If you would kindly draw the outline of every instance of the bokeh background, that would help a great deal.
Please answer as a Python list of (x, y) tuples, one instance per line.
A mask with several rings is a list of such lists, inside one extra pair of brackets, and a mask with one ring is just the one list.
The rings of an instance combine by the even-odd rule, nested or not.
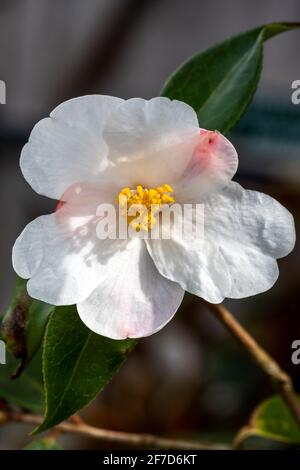
[[(92, 93), (110, 94), (127, 98), (137, 96), (148, 98), (158, 95), (164, 81), (177, 66), (191, 55), (229, 36), (261, 24), (274, 21), (300, 21), (300, 4), (298, 0), (226, 0), (42, 0), (0, 0), (0, 79), (7, 83), (7, 104), (0, 106), (0, 193), (1, 215), (0, 250), (0, 308), (3, 313), (9, 304), (15, 277), (11, 265), (11, 249), (15, 239), (27, 222), (53, 208), (53, 202), (36, 195), (22, 178), (18, 164), (20, 152), (34, 123), (47, 115), (60, 102), (72, 97)], [(195, 437), (210, 441), (229, 441), (240, 426), (245, 424), (253, 407), (272, 392), (268, 381), (246, 355), (195, 297), (187, 295), (180, 311), (172, 322), (160, 333), (141, 341), (123, 368), (89, 409), (84, 412), (86, 419), (93, 424), (120, 430), (154, 433), (160, 435)], [(240, 167), (235, 179), (247, 187), (267, 192), (282, 202), (294, 215), (298, 226), (300, 215), (300, 107), (291, 103), (291, 82), (300, 78), (299, 44), (300, 31), (293, 31), (273, 39), (265, 47), (265, 61), (260, 87), (251, 108), (230, 136), (240, 154)], [(300, 339), (299, 298), (300, 284), (299, 243), (290, 256), (280, 261), (281, 274), (278, 283), (268, 292), (249, 299), (225, 302), (238, 318), (294, 378), (296, 386), (300, 392), (300, 367), (291, 363), (292, 341)], [(10, 425), (0, 430), (0, 449), (15, 449), (23, 446), (27, 427)], [(66, 448), (99, 448), (97, 441), (66, 437), (62, 439)]]

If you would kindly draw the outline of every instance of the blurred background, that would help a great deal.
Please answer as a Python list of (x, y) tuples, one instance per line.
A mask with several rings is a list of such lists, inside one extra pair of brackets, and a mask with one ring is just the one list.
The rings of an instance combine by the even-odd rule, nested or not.
[[(34, 123), (47, 115), (60, 102), (72, 97), (92, 93), (110, 94), (126, 98), (137, 96), (148, 98), (158, 95), (163, 83), (172, 71), (191, 55), (241, 31), (272, 21), (300, 21), (300, 4), (298, 0), (262, 0), (255, 2), (247, 0), (123, 0), (0, 0), (0, 79), (7, 83), (6, 105), (0, 105), (0, 200), (2, 217), (0, 240), (0, 310), (5, 312), (10, 300), (15, 278), (11, 263), (11, 249), (16, 237), (29, 221), (53, 208), (53, 202), (35, 194), (22, 177), (19, 167), (19, 155)], [(195, 437), (210, 441), (230, 441), (236, 430), (246, 422), (254, 406), (272, 392), (267, 380), (235, 342), (195, 297), (187, 295), (175, 319), (161, 332), (140, 342), (119, 373), (84, 415), (91, 424), (120, 430), (155, 433), (159, 435)], [(291, 103), (291, 83), (300, 78), (300, 64), (299, 55), (300, 31), (293, 31), (273, 39), (265, 47), (265, 62), (260, 87), (251, 108), (230, 136), (240, 154), (240, 167), (235, 179), (245, 186), (268, 193), (282, 202), (294, 215), (298, 225), (300, 216), (300, 107)], [(292, 341), (300, 338), (299, 298), (300, 282), (300, 249), (298, 245), (290, 256), (280, 261), (281, 274), (278, 282), (269, 292), (240, 301), (225, 302), (227, 306), (293, 377), (300, 393), (300, 367), (291, 363)], [(17, 449), (24, 445), (26, 428), (20, 425), (10, 425), (0, 429), (0, 449)], [(99, 448), (97, 441), (63, 437), (65, 448)]]

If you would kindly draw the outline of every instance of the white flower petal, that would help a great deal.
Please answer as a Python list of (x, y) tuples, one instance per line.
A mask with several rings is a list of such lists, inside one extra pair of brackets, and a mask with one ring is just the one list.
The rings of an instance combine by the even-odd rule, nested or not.
[(109, 117), (103, 131), (103, 136), (109, 147), (109, 157), (113, 162), (133, 160), (143, 158), (147, 155), (155, 154), (159, 150), (172, 146), (176, 143), (180, 143), (188, 137), (199, 131), (197, 116), (194, 110), (188, 105), (182, 102), (169, 100), (168, 98), (158, 97), (150, 100), (146, 100), (139, 98), (135, 98), (125, 101), (114, 110)]
[(215, 241), (220, 248), (225, 258), (231, 277), (232, 285), (229, 297), (236, 298), (250, 296), (267, 290), (273, 285), (278, 276), (278, 268), (275, 259), (285, 256), (293, 249), (295, 242), (295, 230), (293, 217), (282, 205), (269, 196), (255, 191), (245, 190), (238, 184), (232, 182), (221, 191), (210, 196), (205, 203), (205, 236)]
[(115, 107), (122, 103), (123, 99), (99, 95), (91, 95), (73, 99), (63, 103), (53, 110), (49, 117), (38, 122), (32, 131), (28, 143), (23, 147), (20, 163), (23, 174), (25, 178), (37, 193), (56, 199), (61, 199), (63, 193), (74, 183), (92, 178), (107, 165), (107, 147), (101, 135), (103, 127), (108, 116)]
[(103, 132), (103, 136), (109, 148), (109, 159), (117, 165), (118, 171), (126, 177), (129, 185), (142, 184), (149, 187), (159, 185), (178, 178), (191, 158), (194, 147), (199, 135), (199, 128), (196, 114), (192, 108), (186, 104), (178, 101), (171, 101), (166, 98), (155, 98), (149, 101), (137, 98), (124, 102), (113, 111), (108, 120)]
[(237, 153), (234, 147), (223, 135), (216, 131), (210, 131), (201, 129), (197, 143), (194, 149), (192, 157), (182, 174), (180, 180), (176, 182), (172, 182), (175, 192), (176, 200), (182, 203), (197, 202), (203, 200), (204, 196), (217, 190), (227, 185), (234, 175), (237, 169), (238, 163), (238, 158)]
[(227, 297), (232, 298), (243, 298), (261, 293), (267, 291), (273, 286), (277, 279), (279, 274), (278, 266), (276, 260), (269, 255), (264, 254), (261, 250), (251, 246), (245, 246), (240, 243), (232, 243), (226, 242), (221, 249), (227, 264), (231, 279), (231, 289)]
[(54, 214), (42, 216), (27, 225), (16, 241), (13, 250), (13, 265), (16, 272), (23, 278), (31, 278), (26, 286), (31, 296), (54, 305), (67, 305), (82, 301), (96, 288), (103, 279), (115, 272), (117, 264), (121, 262), (126, 251), (127, 240), (99, 240), (96, 235), (96, 219), (85, 214), (80, 217), (71, 217), (67, 220), (60, 219), (60, 211)]
[[(175, 282), (177, 282), (187, 291), (205, 299), (210, 302), (215, 303), (221, 302), (226, 296), (230, 290), (230, 279), (225, 260), (217, 245), (212, 241), (204, 239), (200, 236), (195, 236), (191, 233), (187, 233), (182, 236), (181, 230), (174, 226), (170, 239), (150, 239), (146, 241), (148, 250), (157, 268), (162, 275)], [(192, 228), (193, 224), (189, 223), (184, 228), (188, 231)]]
[(159, 274), (152, 261), (142, 240), (134, 239), (128, 247), (127, 256), (123, 258), (115, 272), (105, 279), (87, 299), (77, 305), (78, 312), (83, 322), (94, 332), (114, 339), (135, 338), (148, 336), (160, 330), (174, 315), (182, 301), (184, 292), (179, 285), (166, 279)]

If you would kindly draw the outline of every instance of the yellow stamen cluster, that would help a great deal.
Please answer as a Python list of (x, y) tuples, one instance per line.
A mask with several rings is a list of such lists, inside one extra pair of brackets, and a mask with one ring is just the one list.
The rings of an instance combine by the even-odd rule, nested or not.
[[(127, 218), (127, 223), (133, 227), (137, 231), (143, 230), (146, 231), (150, 231), (156, 222), (155, 214), (159, 211), (160, 207), (166, 204), (171, 204), (175, 202), (175, 198), (170, 195), (173, 193), (173, 189), (169, 184), (164, 184), (163, 186), (152, 188), (145, 188), (141, 185), (139, 185), (133, 190), (127, 187), (122, 189), (118, 195), (118, 202), (121, 210)], [(129, 215), (128, 213), (129, 209), (131, 209)]]

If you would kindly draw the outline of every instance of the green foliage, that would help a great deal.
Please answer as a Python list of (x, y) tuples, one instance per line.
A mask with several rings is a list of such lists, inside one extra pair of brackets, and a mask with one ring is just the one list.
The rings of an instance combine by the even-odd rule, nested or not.
[(263, 58), (263, 42), (280, 33), (299, 27), (299, 24), (291, 23), (274, 23), (262, 26), (235, 36), (203, 52), (192, 57), (177, 70), (169, 78), (163, 88), (161, 94), (172, 99), (178, 99), (191, 105), (197, 113), (201, 127), (212, 130), (218, 130), (223, 133), (227, 133), (238, 121), (244, 113), (252, 100), (259, 81)]
[(21, 363), (18, 366), (16, 375), (19, 375), (37, 351), (41, 343), (49, 316), (54, 307), (50, 305), (40, 301), (32, 299), (28, 294), (26, 288), (26, 280), (17, 277), (16, 285), (13, 296), (12, 302), (3, 320), (1, 327), (1, 336), (6, 343), (7, 348), (15, 358), (21, 359)]
[[(254, 411), (250, 419), (249, 425), (241, 429), (236, 439), (239, 445), (243, 445), (248, 438), (257, 437), (285, 444), (292, 444), (290, 445), (300, 444), (300, 429), (298, 425), (287, 406), (279, 395), (275, 395), (261, 403)], [(298, 398), (300, 403), (300, 395)]]
[(85, 326), (78, 315), (75, 306), (68, 307), (57, 307), (51, 317), (47, 327), (44, 343), (43, 362), (46, 403), (45, 419), (35, 432), (41, 432), (59, 423), (78, 411), (92, 401), (103, 388), (111, 379), (123, 363), (126, 357), (126, 353), (131, 350), (136, 343), (135, 339), (119, 341), (103, 337), (94, 333)]
[(53, 439), (49, 437), (50, 438), (46, 438), (39, 440), (37, 440), (33, 441), (27, 445), (24, 449), (25, 450), (63, 450), (63, 449), (58, 442)]
[(11, 405), (14, 405), (26, 410), (40, 414), (42, 413), (44, 409), (42, 371), (41, 353), (37, 354), (23, 373), (19, 378), (13, 379), (11, 377), (16, 368), (18, 361), (9, 353), (7, 353), (7, 365), (0, 365), (0, 398)]

